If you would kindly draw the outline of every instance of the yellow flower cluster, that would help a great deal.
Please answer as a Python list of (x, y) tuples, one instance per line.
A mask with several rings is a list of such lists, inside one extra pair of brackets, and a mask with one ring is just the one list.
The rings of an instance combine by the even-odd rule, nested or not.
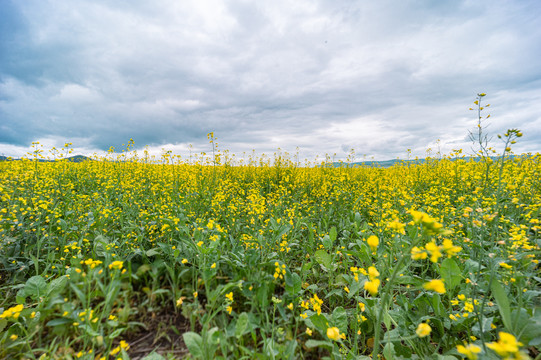
[(364, 285), (364, 289), (370, 293), (373, 296), (377, 295), (379, 287), (381, 282), (378, 278), (380, 274), (374, 266), (372, 266), (368, 268), (368, 275), (370, 280), (365, 282)]
[(440, 294), (442, 294), (446, 292), (445, 286), (444, 285), (443, 280), (437, 279), (433, 279), (423, 285), (423, 287), (427, 290), (435, 291), (436, 292)]
[(352, 267), (351, 266), (350, 271), (353, 272), (355, 281), (359, 281), (359, 273), (360, 273), (366, 276), (368, 275), (368, 272), (363, 268)]
[(431, 333), (432, 329), (427, 323), (420, 323), (416, 331), (417, 336), (422, 337), (420, 338), (425, 337), (429, 335)]
[(339, 329), (336, 327), (331, 327), (327, 329), (326, 333), (328, 338), (332, 340), (337, 341), (341, 339), (345, 339), (346, 337), (344, 333), (340, 333)]
[(443, 225), (427, 214), (422, 212), (411, 209), (409, 212), (413, 219), (413, 224), (420, 224), (423, 226), (423, 230), (425, 234), (429, 235), (445, 234), (449, 234), (450, 232), (443, 229)]
[(123, 261), (115, 261), (108, 265), (109, 269), (118, 269), (118, 270), (122, 269), (123, 265)]
[[(305, 301), (301, 301), (300, 303), (301, 307), (308, 310), (311, 307), (317, 314), (321, 314), (321, 305), (323, 304), (323, 300), (320, 299), (317, 295), (318, 294), (314, 294), (314, 296)], [(307, 316), (301, 313), (301, 317), (304, 318)]]
[(373, 235), (371, 235), (366, 241), (372, 251), (375, 252), (377, 249), (379, 244), (379, 240), (377, 236)]
[(481, 353), (481, 348), (478, 346), (474, 344), (468, 344), (466, 345), (459, 345), (457, 346), (457, 350), (460, 354), (465, 355), (468, 359), (473, 360), (477, 360), (478, 358), (477, 354)]
[(405, 228), (406, 224), (402, 223), (399, 220), (395, 219), (394, 220), (390, 222), (387, 224), (387, 228), (392, 230), (400, 234), (405, 234)]
[(129, 344), (126, 341), (122, 340), (121, 340), (118, 346), (117, 346), (111, 350), (109, 354), (112, 356), (116, 356), (122, 349), (126, 351), (130, 348)]
[(94, 260), (91, 258), (88, 259), (79, 263), (84, 264), (88, 266), (92, 269), (93, 269), (103, 263), (99, 260)]
[(455, 255), (462, 250), (462, 247), (456, 246), (453, 243), (450, 239), (444, 239), (442, 245), (438, 246), (434, 241), (428, 242), (425, 246), (420, 248), (416, 246), (412, 248), (411, 253), (411, 258), (414, 260), (421, 260), (426, 259), (430, 254), (430, 261), (434, 263), (438, 262), (441, 257), (443, 256), (442, 251), (446, 253), (449, 258)]
[(518, 349), (522, 344), (511, 334), (501, 331), (498, 336), (499, 338), (497, 342), (492, 342), (487, 344), (487, 347), (494, 351), (505, 360), (512, 360), (514, 359), (518, 360), (525, 359), (529, 358)]
[(15, 306), (3, 311), (3, 312), (0, 316), (0, 318), (4, 318), (7, 319), (11, 318), (16, 319), (20, 316), (20, 314), (24, 307), (24, 305), (20, 304)]
[(283, 279), (285, 274), (286, 274), (286, 269), (285, 271), (286, 265), (284, 264), (281, 265), (277, 262), (275, 262), (275, 271), (274, 275), (273, 275), (275, 279), (279, 279), (277, 278)]

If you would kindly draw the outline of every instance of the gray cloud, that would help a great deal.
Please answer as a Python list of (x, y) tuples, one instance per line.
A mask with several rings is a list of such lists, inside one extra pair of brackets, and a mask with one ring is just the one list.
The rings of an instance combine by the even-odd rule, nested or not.
[(188, 143), (202, 149), (207, 146), (206, 133), (214, 131), (222, 146), (234, 152), (250, 151), (273, 152), (279, 147), (291, 152), (298, 146), (306, 157), (327, 153), (345, 157), (349, 149), (378, 158), (404, 157), (408, 148), (420, 155), (439, 138), (443, 150), (469, 146), (465, 135), (475, 122), (475, 115), (467, 110), (477, 92), (486, 92), (492, 105), (492, 131), (504, 131), (506, 127), (521, 127), (526, 135), (517, 145), (518, 151), (540, 151), (540, 115), (535, 105), (541, 96), (541, 69), (537, 66), (541, 50), (541, 7), (535, 2), (445, 1), (313, 2), (188, 1), (184, 2), (102, 1), (36, 1), (3, 1), (0, 6), (0, 151), (5, 152), (42, 138), (54, 144), (77, 138), (80, 148), (95, 150), (118, 149), (132, 137), (140, 148), (146, 144), (156, 149), (169, 146), (185, 149)]

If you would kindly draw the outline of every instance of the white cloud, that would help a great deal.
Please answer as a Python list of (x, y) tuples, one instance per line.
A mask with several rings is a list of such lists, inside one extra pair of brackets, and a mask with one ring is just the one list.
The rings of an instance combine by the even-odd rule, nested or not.
[(404, 156), (408, 148), (420, 156), (439, 139), (442, 150), (468, 144), (464, 139), (475, 118), (467, 111), (477, 92), (486, 92), (495, 112), (491, 128), (495, 133), (507, 127), (521, 127), (525, 135), (517, 145), (518, 151), (537, 151), (541, 148), (538, 103), (541, 93), (541, 71), (537, 65), (541, 50), (541, 11), (536, 2), (444, 1), (433, 2), (399, 1), (356, 2), (280, 1), (271, 2), (233, 1), (163, 1), (159, 2), (59, 1), (52, 3), (34, 0), (14, 3), (0, 11), (0, 21), (6, 20), (8, 32), (0, 40), (0, 151), (8, 152), (38, 139), (78, 139), (82, 148), (105, 150), (134, 138), (139, 148), (147, 144), (158, 153), (164, 145), (185, 152), (189, 143), (204, 150), (207, 132), (213, 131), (234, 152), (256, 151), (271, 153), (279, 147), (293, 154), (297, 146), (306, 158), (329, 153), (344, 157), (351, 146), (359, 153), (382, 159)]

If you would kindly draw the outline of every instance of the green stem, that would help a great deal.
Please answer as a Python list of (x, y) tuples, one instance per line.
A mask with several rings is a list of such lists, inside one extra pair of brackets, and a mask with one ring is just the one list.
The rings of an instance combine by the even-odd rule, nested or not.
[(381, 320), (389, 298), (392, 286), (406, 258), (410, 258), (411, 249), (417, 245), (421, 241), (422, 237), (412, 243), (407, 250), (398, 261), (393, 271), (389, 280), (385, 286), (385, 291), (382, 298), (376, 320), (375, 332), (374, 337), (374, 349), (372, 355), (374, 359), (378, 358), (380, 344)]

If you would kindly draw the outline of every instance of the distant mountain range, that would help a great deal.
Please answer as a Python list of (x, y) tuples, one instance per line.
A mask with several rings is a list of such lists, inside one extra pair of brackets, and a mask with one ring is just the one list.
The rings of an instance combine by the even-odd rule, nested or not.
[[(435, 161), (440, 160), (437, 158), (431, 158), (427, 159), (418, 159), (410, 160), (396, 159), (381, 161), (366, 161), (350, 163), (340, 162), (335, 162), (331, 164), (335, 167), (346, 167), (357, 166), (380, 167), (384, 168), (391, 167), (397, 164), (423, 164), (427, 162), (427, 160), (431, 161)], [(479, 157), (473, 157), (458, 157), (459, 160), (469, 161), (473, 160), (475, 161), (479, 161), (482, 159)], [(523, 156), (528, 157), (529, 155), (524, 154), (522, 155), (507, 155), (506, 158), (514, 158), (518, 156)], [(500, 156), (495, 156), (490, 158), (495, 161), (501, 158)], [(446, 158), (452, 161), (458, 160), (455, 158)]]
[[(70, 162), (77, 162), (77, 163), (85, 161), (94, 161), (90, 158), (82, 155), (77, 155), (69, 157), (68, 157), (64, 159)], [(19, 158), (12, 158), (4, 156), (0, 156), (0, 161), (17, 161), (22, 160)], [(42, 159), (38, 159), (39, 162), (52, 162), (55, 160)]]
[[(335, 162), (323, 165), (321, 166), (336, 167), (351, 167), (360, 166), (375, 167), (386, 168), (391, 167), (397, 164), (409, 164), (413, 165), (418, 164), (423, 164), (427, 162), (427, 159), (416, 159), (412, 160), (392, 159), (393, 160), (375, 161), (366, 161), (349, 163), (343, 162)], [(92, 159), (82, 155), (76, 155), (66, 158), (65, 160), (77, 163), (87, 161), (95, 161)], [(22, 159), (15, 159), (0, 155), (0, 161), (18, 161)], [(480, 157), (461, 157), (460, 160), (471, 161), (469, 160), (479, 161)], [(508, 155), (507, 158), (514, 158), (518, 156), (530, 156), (525, 154), (523, 155)], [(40, 162), (51, 162), (54, 160), (39, 159)], [(439, 160), (436, 158), (429, 158), (430, 161)], [(493, 160), (500, 159), (498, 155), (497, 157), (492, 157)], [(453, 161), (457, 159), (452, 158), (448, 158)]]

